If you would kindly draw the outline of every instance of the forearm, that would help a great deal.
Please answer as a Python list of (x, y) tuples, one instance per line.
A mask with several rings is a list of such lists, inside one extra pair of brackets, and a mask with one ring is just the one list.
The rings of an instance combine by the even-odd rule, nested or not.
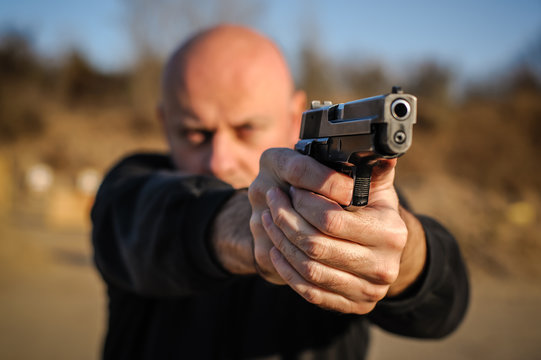
[(94, 249), (96, 264), (107, 283), (130, 291), (149, 296), (181, 296), (201, 291), (218, 283), (228, 276), (212, 257), (209, 242), (206, 241), (212, 219), (220, 207), (233, 194), (233, 189), (211, 178), (195, 177), (185, 177), (172, 170), (152, 168), (153, 160), (148, 165), (146, 159), (130, 158), (112, 171), (106, 178), (99, 192), (92, 212)]

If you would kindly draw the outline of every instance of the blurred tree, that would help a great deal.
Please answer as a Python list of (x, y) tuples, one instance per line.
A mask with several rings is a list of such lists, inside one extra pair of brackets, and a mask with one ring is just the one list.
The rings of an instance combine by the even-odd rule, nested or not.
[(162, 62), (158, 57), (148, 54), (145, 56), (140, 56), (132, 71), (129, 85), (130, 103), (130, 110), (129, 125), (132, 131), (137, 134), (142, 134), (158, 129), (158, 121), (156, 121), (156, 107), (160, 98), (160, 77)]
[(518, 57), (515, 63), (514, 67), (523, 68), (529, 69), (529, 72), (531, 72), (537, 80), (538, 82), (541, 81), (541, 31), (539, 31), (530, 43), (528, 43), (524, 49)]
[(83, 54), (76, 50), (72, 50), (65, 57), (61, 66), (58, 70), (59, 87), (63, 98), (70, 106), (79, 105), (103, 106), (127, 102), (128, 88), (128, 76), (122, 73), (112, 74), (106, 74), (99, 71), (92, 66)]
[(450, 87), (453, 74), (450, 69), (435, 61), (427, 61), (417, 66), (417, 69), (412, 74), (409, 80), (408, 90), (420, 97), (433, 101), (440, 104), (447, 104), (450, 100)]
[(530, 93), (534, 93), (538, 92), (541, 88), (541, 78), (537, 77), (533, 68), (526, 64), (522, 65), (519, 65), (516, 69), (511, 72), (511, 76), (508, 82), (509, 89), (511, 93), (521, 92)]
[(39, 66), (37, 57), (33, 51), (29, 34), (19, 30), (12, 29), (0, 35), (0, 76), (3, 82), (7, 82), (16, 80), (19, 82), (39, 75)]
[(70, 105), (94, 99), (99, 92), (100, 88), (100, 76), (96, 70), (91, 65), (77, 50), (72, 50), (66, 57), (62, 66), (60, 75), (61, 87), (63, 95)]
[[(476, 85), (476, 96), (468, 98), (453, 115), (456, 119), (456, 128), (448, 134), (453, 145), (448, 152), (446, 163), (450, 172), (467, 178), (485, 188), (495, 189), (514, 201), (532, 188), (541, 191), (541, 170), (535, 160), (535, 155), (541, 151), (541, 121), (541, 87), (537, 78), (530, 68), (519, 65), (517, 68), (489, 79), (485, 86)], [(496, 92), (492, 91), (493, 83), (497, 83), (502, 90)]]
[(39, 135), (43, 132), (45, 125), (42, 114), (33, 106), (26, 107), (14, 106), (6, 96), (0, 94), (0, 143), (11, 143), (23, 137)]
[(25, 136), (37, 135), (43, 131), (45, 124), (36, 99), (36, 95), (43, 73), (37, 57), (33, 51), (29, 35), (19, 30), (10, 30), (0, 36), (0, 81), (0, 142), (11, 142)]

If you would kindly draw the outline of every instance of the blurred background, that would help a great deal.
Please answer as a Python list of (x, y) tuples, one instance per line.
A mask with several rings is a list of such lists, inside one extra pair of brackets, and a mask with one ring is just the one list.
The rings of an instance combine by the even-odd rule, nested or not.
[(164, 58), (181, 41), (195, 31), (224, 21), (250, 25), (274, 39), (288, 57), (298, 87), (308, 91), (308, 98), (343, 102), (388, 92), (394, 84), (419, 97), (419, 114), (412, 148), (399, 162), (397, 181), (418, 213), (431, 214), (447, 226), (458, 237), (471, 273), (472, 297), (467, 319), (456, 333), (441, 341), (419, 341), (397, 337), (375, 329), (369, 359), (541, 359), (541, 222), (541, 174), (539, 156), (541, 149), (541, 0), (435, 2), (390, 0), (383, 2), (345, 1), (139, 0), (51, 1), (21, 0), (0, 2), (0, 359), (98, 359), (105, 326), (106, 300), (102, 284), (92, 262), (89, 216), (94, 194), (105, 171), (124, 154), (141, 150), (166, 151), (154, 112), (159, 96), (159, 76)]

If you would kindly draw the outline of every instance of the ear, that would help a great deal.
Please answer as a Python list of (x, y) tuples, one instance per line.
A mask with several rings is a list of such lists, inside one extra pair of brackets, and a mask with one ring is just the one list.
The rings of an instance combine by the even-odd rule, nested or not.
[(291, 102), (292, 109), (291, 113), (292, 119), (292, 143), (294, 144), (297, 142), (301, 124), (302, 117), (302, 113), (306, 110), (307, 99), (306, 94), (303, 90), (298, 90), (293, 93), (292, 99), (292, 104)]

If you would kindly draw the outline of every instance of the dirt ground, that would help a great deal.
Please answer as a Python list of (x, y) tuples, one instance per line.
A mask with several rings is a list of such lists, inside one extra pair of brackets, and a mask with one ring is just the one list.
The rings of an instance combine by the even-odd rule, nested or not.
[(541, 283), (538, 281), (534, 283), (511, 277), (501, 279), (484, 274), (474, 270), (471, 277), (472, 294), (469, 310), (465, 320), (456, 332), (443, 340), (429, 341), (414, 340), (388, 334), (378, 329), (374, 329), (372, 347), (369, 360), (406, 359), (427, 359), (450, 360), (458, 359), (523, 360), (541, 359)]
[(0, 232), (0, 269), (0, 359), (97, 359), (105, 320), (105, 302), (102, 285), (91, 263), (89, 242), (87, 234), (76, 231), (45, 231), (38, 227), (31, 226), (15, 230), (12, 225), (3, 223)]
[[(92, 264), (88, 232), (80, 229), (52, 229), (44, 230), (42, 226), (23, 219), (24, 224), (5, 220), (0, 224), (0, 351), (0, 359), (98, 359), (105, 325), (105, 312), (106, 304), (103, 286)], [(517, 278), (513, 276), (495, 277), (473, 267), (471, 271), (472, 291), (471, 305), (466, 319), (458, 331), (446, 339), (437, 341), (421, 341), (402, 338), (374, 329), (372, 346), (369, 356), (369, 360), (402, 359), (541, 359), (541, 281)]]

